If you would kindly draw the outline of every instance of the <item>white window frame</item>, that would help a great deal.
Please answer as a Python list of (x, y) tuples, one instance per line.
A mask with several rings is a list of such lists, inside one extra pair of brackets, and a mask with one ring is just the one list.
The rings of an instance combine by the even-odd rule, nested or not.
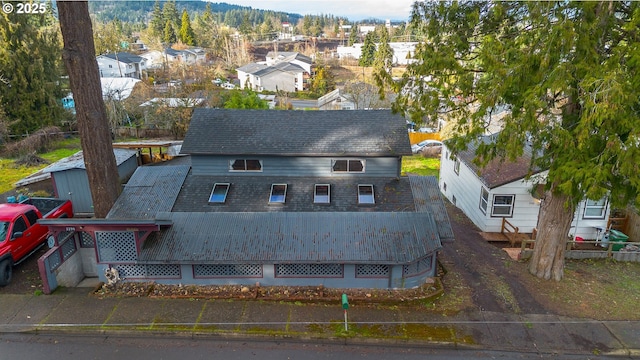
[[(287, 188), (287, 184), (272, 184), (269, 199), (269, 204), (284, 204), (286, 201)], [(277, 187), (284, 187), (284, 190), (282, 194), (274, 194), (274, 188), (276, 188)]]
[[(365, 205), (371, 205), (375, 204), (375, 197), (374, 186), (371, 184), (358, 184), (358, 204)], [(364, 189), (371, 189), (370, 194), (367, 190), (367, 192), (363, 192)]]
[(457, 175), (459, 175), (461, 162), (459, 158), (456, 156), (454, 160), (454, 173)]
[[(222, 204), (226, 202), (226, 200), (230, 187), (230, 183), (215, 183), (210, 194), (209, 201), (207, 202), (214, 204)], [(217, 187), (226, 187), (221, 201), (213, 201), (213, 197)], [(221, 194), (216, 194), (219, 195)]]
[[(314, 203), (317, 204), (330, 204), (331, 198), (331, 188), (330, 184), (315, 184), (314, 189)], [(327, 191), (326, 195), (318, 193), (318, 188), (320, 187), (326, 187)]]
[[(239, 159), (235, 159), (229, 160), (229, 172), (262, 172), (263, 170), (263, 164), (262, 160), (256, 159), (246, 159), (243, 158)], [(248, 170), (247, 167), (247, 161), (256, 161), (260, 164), (260, 169), (256, 170)], [(244, 163), (244, 169), (234, 169), (233, 166), (237, 161), (243, 161)]]
[(481, 193), (479, 207), (482, 212), (482, 213), (486, 215), (488, 207), (489, 197), (489, 192), (485, 187), (481, 187)]
[[(608, 203), (608, 197), (603, 198), (598, 200), (592, 200), (588, 199), (585, 201), (585, 205), (583, 215), (583, 219), (605, 219), (606, 211)], [(590, 210), (595, 210), (599, 209), (601, 214), (596, 215), (586, 214)]]
[[(493, 200), (491, 210), (491, 217), (512, 217), (514, 208), (515, 200), (515, 194), (493, 194)], [(496, 199), (500, 197), (511, 198), (511, 204), (496, 204)], [(501, 208), (509, 208), (508, 214), (496, 213), (496, 207)]]
[[(363, 159), (334, 159), (332, 160), (331, 169), (332, 173), (365, 173), (366, 167), (366, 161)], [(335, 170), (335, 165), (340, 161), (346, 161), (346, 170)], [(362, 168), (361, 170), (351, 170), (352, 166), (351, 165), (352, 162), (356, 162), (356, 161), (360, 163)]]

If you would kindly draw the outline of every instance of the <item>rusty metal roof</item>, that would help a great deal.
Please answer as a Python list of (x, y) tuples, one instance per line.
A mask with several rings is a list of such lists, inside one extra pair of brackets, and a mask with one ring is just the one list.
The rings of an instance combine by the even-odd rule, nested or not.
[(406, 264), (431, 254), (442, 247), (433, 218), (429, 213), (339, 213), (332, 212), (318, 213), (295, 212), (282, 213), (160, 213), (158, 219), (173, 221), (172, 226), (147, 239), (140, 253), (139, 262), (144, 263), (170, 262), (189, 263), (265, 263), (282, 262)]
[(163, 211), (170, 211), (173, 206), (178, 195), (181, 187), (191, 167), (187, 165), (181, 165), (179, 166), (158, 166), (154, 167), (144, 166), (137, 169), (127, 183), (123, 191), (110, 211), (107, 215), (106, 219), (154, 219), (157, 213)]

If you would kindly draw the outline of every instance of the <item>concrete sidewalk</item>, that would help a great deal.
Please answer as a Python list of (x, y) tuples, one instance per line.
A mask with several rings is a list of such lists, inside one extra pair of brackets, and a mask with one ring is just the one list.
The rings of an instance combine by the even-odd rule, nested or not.
[(55, 331), (100, 332), (141, 330), (192, 336), (217, 336), (234, 335), (332, 340), (350, 343), (377, 341), (427, 346), (513, 351), (546, 354), (571, 354), (640, 356), (640, 321), (594, 321), (566, 318), (553, 315), (515, 315), (500, 313), (480, 312), (459, 314), (455, 316), (443, 316), (410, 308), (378, 309), (366, 306), (353, 305), (348, 311), (348, 332), (344, 327), (344, 313), (339, 303), (334, 306), (251, 301), (134, 298), (110, 298), (100, 299), (91, 295), (92, 288), (62, 288), (49, 296), (0, 294), (0, 332)]

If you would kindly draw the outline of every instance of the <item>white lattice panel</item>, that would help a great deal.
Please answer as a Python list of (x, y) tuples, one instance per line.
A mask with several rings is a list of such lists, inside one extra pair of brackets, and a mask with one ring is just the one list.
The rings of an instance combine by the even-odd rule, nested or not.
[(343, 266), (339, 264), (275, 264), (275, 273), (276, 277), (343, 277)]
[(204, 264), (200, 265), (194, 265), (194, 277), (198, 278), (199, 277), (262, 277), (263, 273), (261, 264)]
[(356, 277), (363, 278), (380, 278), (389, 276), (389, 266), (380, 264), (363, 264), (359, 265), (356, 265)]
[(108, 231), (104, 232), (96, 232), (97, 248), (100, 262), (133, 262), (137, 260), (137, 254), (134, 235), (134, 232), (121, 232)]

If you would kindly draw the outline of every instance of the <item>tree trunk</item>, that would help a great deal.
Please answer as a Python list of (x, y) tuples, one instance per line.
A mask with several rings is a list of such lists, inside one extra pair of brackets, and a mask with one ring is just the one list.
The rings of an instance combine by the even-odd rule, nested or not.
[(554, 192), (555, 184), (545, 193), (545, 197), (540, 208), (540, 216), (538, 226), (538, 231), (532, 257), (529, 264), (529, 270), (533, 275), (547, 280), (552, 279), (557, 281), (561, 280), (563, 276), (564, 256), (569, 231), (574, 214), (574, 207), (570, 204), (568, 196)]
[(70, 84), (75, 103), (77, 122), (88, 180), (92, 196), (95, 217), (104, 218), (115, 202), (119, 194), (120, 187), (116, 163), (111, 142), (111, 133), (109, 128), (107, 115), (102, 95), (99, 73), (95, 53), (92, 26), (86, 1), (57, 1), (59, 20), (64, 43), (63, 57), (69, 76)]

